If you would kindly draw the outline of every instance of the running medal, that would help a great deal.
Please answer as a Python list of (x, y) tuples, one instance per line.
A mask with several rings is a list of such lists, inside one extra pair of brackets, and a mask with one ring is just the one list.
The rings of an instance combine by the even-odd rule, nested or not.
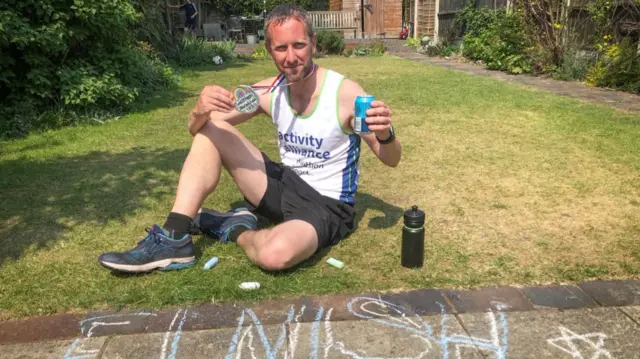
[(238, 111), (246, 113), (252, 113), (256, 111), (259, 107), (260, 103), (259, 95), (249, 86), (241, 85), (234, 88), (232, 92), (235, 99), (235, 107)]
[[(259, 107), (259, 96), (254, 89), (265, 89), (267, 92), (272, 90), (277, 87), (292, 85), (290, 84), (281, 85), (285, 78), (283, 72), (276, 77), (271, 85), (267, 86), (261, 86), (253, 85), (255, 86), (240, 85), (233, 88), (232, 92), (235, 99), (235, 107), (239, 112), (251, 113), (255, 112)], [(302, 80), (309, 78), (315, 72), (317, 68), (314, 63), (311, 70)]]

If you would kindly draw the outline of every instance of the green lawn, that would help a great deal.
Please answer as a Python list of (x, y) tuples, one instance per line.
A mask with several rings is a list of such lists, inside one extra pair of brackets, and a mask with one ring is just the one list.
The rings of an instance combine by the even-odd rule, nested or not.
[[(183, 271), (119, 277), (99, 266), (96, 259), (101, 252), (128, 249), (145, 235), (144, 228), (163, 223), (172, 205), (179, 172), (192, 140), (186, 129), (186, 118), (202, 86), (215, 83), (227, 86), (252, 83), (275, 72), (271, 62), (264, 61), (186, 73), (183, 89), (160, 95), (137, 112), (107, 124), (66, 129), (0, 144), (0, 319), (93, 309), (156, 308), (189, 303), (230, 300), (248, 300), (314, 294), (428, 287), (459, 287), (498, 284), (527, 284), (640, 275), (640, 116), (524, 88), (515, 85), (386, 56), (377, 58), (328, 58), (317, 61), (360, 82), (366, 90), (392, 106), (398, 135), (404, 146), (403, 160), (397, 169), (385, 168), (367, 149), (362, 156), (362, 175), (357, 203), (360, 230), (322, 257), (286, 273), (268, 274), (251, 265), (237, 246), (196, 240), (203, 254), (197, 267)], [(403, 211), (415, 203), (428, 212), (425, 268), (408, 271), (399, 265)], [(277, 159), (275, 130), (265, 116), (239, 127), (258, 147)], [(243, 198), (225, 173), (218, 191), (209, 198), (205, 205), (224, 210)], [(262, 289), (242, 292), (237, 285), (243, 281), (260, 281)], [(346, 263), (342, 271), (325, 264), (328, 255)], [(214, 254), (221, 262), (209, 272), (201, 267)]]

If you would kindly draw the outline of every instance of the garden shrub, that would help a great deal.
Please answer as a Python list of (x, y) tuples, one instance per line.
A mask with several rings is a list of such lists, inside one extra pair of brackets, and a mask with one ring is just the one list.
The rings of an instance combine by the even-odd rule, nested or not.
[[(528, 72), (549, 74), (557, 79), (586, 81), (590, 85), (613, 88), (636, 93), (640, 92), (640, 55), (638, 51), (638, 39), (633, 37), (631, 28), (640, 11), (640, 1), (619, 3), (608, 0), (592, 0), (587, 3), (577, 21), (566, 13), (571, 11), (564, 2), (541, 2), (537, 0), (515, 0), (513, 12), (507, 12), (503, 7), (496, 10), (485, 8), (478, 9), (470, 2), (456, 18), (456, 24), (464, 28), (463, 55), (469, 59), (485, 61), (487, 68), (517, 73)], [(435, 55), (441, 50), (434, 47), (430, 52)], [(583, 34), (592, 34), (588, 38)]]
[(256, 46), (256, 47), (252, 53), (251, 57), (255, 59), (265, 59), (270, 57), (268, 52), (267, 51), (264, 43), (260, 43), (260, 44)]
[(369, 47), (371, 51), (370, 50), (371, 55), (375, 56), (379, 56), (383, 55), (386, 51), (386, 47), (383, 41), (378, 40), (374, 40)]
[(450, 56), (455, 53), (459, 53), (460, 51), (460, 46), (458, 45), (449, 45), (443, 49), (441, 55), (446, 57)]
[(640, 93), (640, 55), (637, 51), (637, 44), (633, 43), (630, 38), (626, 38), (619, 44), (612, 44), (606, 47), (598, 57), (594, 64), (588, 71), (586, 78), (587, 83), (592, 85), (612, 88), (616, 88), (635, 93)]
[(532, 61), (530, 56), (526, 53), (526, 49), (531, 45), (525, 33), (523, 19), (518, 13), (509, 13), (503, 8), (492, 10), (485, 7), (476, 9), (473, 3), (469, 3), (459, 15), (456, 20), (464, 25), (466, 30), (463, 41), (463, 55), (473, 60), (482, 60), (489, 69), (502, 70), (512, 73), (521, 73), (532, 72)]
[(408, 38), (404, 44), (404, 46), (409, 47), (411, 47), (415, 49), (419, 46), (421, 45), (421, 41), (418, 39), (411, 37), (412, 38)]
[(595, 57), (589, 52), (585, 51), (581, 51), (575, 48), (570, 48), (566, 50), (565, 49), (560, 66), (552, 67), (552, 74), (553, 78), (560, 80), (572, 81), (573, 80), (584, 80), (589, 70), (593, 65), (595, 61)]
[(358, 44), (353, 50), (353, 55), (358, 56), (367, 56), (371, 55), (371, 48), (367, 46), (360, 44)]
[[(26, 0), (12, 3), (0, 2), (0, 93), (2, 111), (0, 119), (0, 136), (4, 137), (17, 135), (22, 130), (56, 127), (64, 121), (54, 120), (57, 116), (49, 116), (44, 113), (61, 107), (78, 113), (120, 108), (132, 103), (138, 97), (155, 89), (177, 85), (175, 73), (153, 51), (136, 41), (136, 26), (143, 17), (130, 1), (122, 0), (103, 1), (61, 0)], [(50, 118), (51, 123), (42, 123)]]
[(331, 54), (343, 54), (345, 47), (345, 43), (343, 37), (338, 33), (334, 31), (324, 30), (318, 30), (317, 33), (317, 41), (316, 48), (319, 53), (324, 55)]
[(212, 42), (191, 36), (186, 36), (180, 39), (168, 55), (169, 60), (180, 67), (190, 67), (211, 64), (214, 56), (220, 56), (224, 61), (229, 61), (234, 58), (235, 42), (231, 41)]

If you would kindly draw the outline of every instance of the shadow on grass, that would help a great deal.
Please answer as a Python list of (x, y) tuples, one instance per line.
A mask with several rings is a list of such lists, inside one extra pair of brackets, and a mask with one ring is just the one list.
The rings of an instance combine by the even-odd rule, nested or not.
[(114, 220), (124, 222), (127, 217), (141, 210), (151, 209), (147, 199), (173, 195), (181, 166), (187, 154), (187, 149), (175, 150), (162, 150), (143, 148), (134, 148), (124, 153), (94, 152), (81, 156), (57, 158), (48, 160), (22, 159), (0, 162), (0, 208), (0, 266), (8, 259), (18, 259), (28, 250), (36, 250), (47, 247), (60, 238), (68, 230), (79, 224), (94, 223), (99, 226)]
[(357, 212), (355, 221), (357, 230), (361, 223), (365, 212), (370, 209), (375, 211), (382, 212), (382, 215), (371, 218), (368, 223), (368, 227), (374, 229), (380, 229), (389, 228), (395, 225), (402, 217), (405, 209), (396, 206), (388, 203), (381, 199), (373, 195), (365, 193), (358, 193), (356, 199), (357, 200), (356, 207)]

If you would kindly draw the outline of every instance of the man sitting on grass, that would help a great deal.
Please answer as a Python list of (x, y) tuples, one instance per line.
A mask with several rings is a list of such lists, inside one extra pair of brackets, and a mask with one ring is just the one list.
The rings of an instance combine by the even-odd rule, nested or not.
[[(391, 167), (397, 166), (401, 157), (401, 144), (395, 137), (391, 123), (391, 109), (381, 101), (374, 101), (367, 113), (366, 121), (372, 133), (354, 134), (354, 100), (365, 92), (358, 84), (331, 70), (315, 65), (313, 61), (316, 39), (308, 13), (294, 5), (286, 4), (273, 9), (265, 23), (266, 47), (281, 75), (260, 81), (256, 86), (274, 86), (260, 96), (258, 109), (252, 113), (241, 112), (234, 108), (234, 96), (227, 90), (218, 86), (206, 86), (189, 116), (188, 128), (194, 138), (180, 176), (175, 202), (163, 226), (154, 225), (134, 249), (121, 253), (104, 253), (99, 258), (99, 263), (107, 268), (129, 272), (186, 268), (196, 263), (191, 236), (193, 227), (226, 242), (234, 242), (241, 246), (252, 262), (266, 270), (282, 270), (300, 263), (327, 246), (335, 245), (353, 230), (355, 213), (354, 205), (359, 175), (360, 142), (362, 138), (382, 162)], [(274, 222), (274, 228), (257, 230), (257, 217), (249, 210), (237, 209), (224, 213), (200, 208), (205, 199), (217, 187), (223, 167), (227, 170), (247, 201), (255, 207), (255, 212)], [(271, 117), (278, 133), (278, 146), (282, 163), (273, 162), (234, 127), (260, 113)]]

